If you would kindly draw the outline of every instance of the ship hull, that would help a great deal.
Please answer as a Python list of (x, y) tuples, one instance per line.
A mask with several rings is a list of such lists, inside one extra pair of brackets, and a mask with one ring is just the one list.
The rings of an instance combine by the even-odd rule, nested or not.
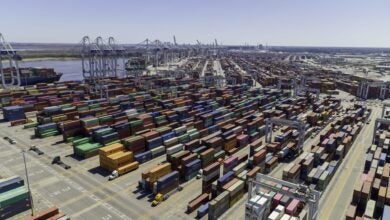
[[(60, 80), (62, 74), (57, 74), (54, 76), (33, 76), (25, 77), (21, 76), (21, 86), (34, 85), (38, 83), (52, 83)], [(12, 82), (7, 80), (6, 79), (7, 83), (8, 83)], [(16, 79), (14, 83), (15, 85), (17, 84)]]

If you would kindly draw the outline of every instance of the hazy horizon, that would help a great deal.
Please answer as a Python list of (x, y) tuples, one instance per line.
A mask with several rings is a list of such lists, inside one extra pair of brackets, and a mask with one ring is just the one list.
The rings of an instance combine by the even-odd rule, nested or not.
[(141, 1), (112, 0), (108, 5), (106, 1), (97, 0), (93, 1), (89, 0), (81, 1), (74, 0), (62, 1), (36, 0), (35, 1), (22, 0), (15, 2), (7, 1), (0, 15), (0, 31), (9, 42), (26, 43), (63, 43), (77, 44), (83, 36), (88, 35), (93, 39), (99, 36), (106, 38), (113, 35), (120, 44), (135, 44), (141, 42), (147, 38), (151, 40), (172, 41), (175, 34), (178, 44), (187, 43), (195, 44), (197, 39), (203, 43), (210, 44), (216, 39), (224, 45), (265, 44), (272, 46), (311, 47), (347, 47), (390, 48), (390, 30), (387, 23), (390, 19), (390, 2), (383, 0), (372, 1), (354, 0), (347, 0), (341, 1), (333, 0), (307, 1), (309, 0), (282, 1), (248, 0), (249, 1), (221, 0), (211, 1), (201, 0), (195, 1), (191, 0), (185, 1), (174, 0), (160, 1), (151, 0)]

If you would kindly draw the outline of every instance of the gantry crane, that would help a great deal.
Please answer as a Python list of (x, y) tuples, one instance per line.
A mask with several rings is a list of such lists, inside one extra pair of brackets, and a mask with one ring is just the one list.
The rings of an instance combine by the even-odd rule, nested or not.
[(88, 36), (84, 36), (81, 41), (82, 46), (81, 53), (82, 67), (82, 71), (84, 79), (90, 82), (95, 93), (100, 93), (101, 99), (105, 93), (106, 88), (103, 84), (103, 79), (106, 77), (117, 77), (118, 59), (122, 58), (123, 61), (124, 50), (116, 45), (114, 37), (109, 37), (108, 42), (104, 41), (102, 37), (98, 37), (92, 42)]
[[(20, 86), (21, 84), (21, 80), (19, 66), (17, 62), (21, 60), (21, 58), (12, 47), (5, 39), (3, 35), (0, 32), (0, 70), (2, 87), (7, 88), (15, 86)], [(6, 74), (4, 70), (3, 64), (2, 62), (4, 58), (7, 58), (9, 63), (9, 68), (10, 82), (8, 83), (6, 78)]]
[(279, 125), (286, 125), (294, 128), (298, 130), (299, 134), (298, 141), (298, 145), (299, 153), (301, 153), (303, 149), (304, 140), (305, 132), (305, 125), (303, 122), (296, 120), (291, 120), (276, 118), (269, 118), (267, 119), (266, 120), (266, 130), (265, 139), (266, 143), (271, 143), (272, 141), (272, 136), (273, 130), (272, 132), (273, 126), (274, 124)]
[(280, 79), (278, 81), (278, 89), (282, 89), (283, 84), (284, 85), (291, 86), (292, 92), (292, 97), (294, 97), (295, 98), (297, 94), (297, 89), (298, 85), (297, 84), (297, 80), (295, 78), (291, 78), (287, 80), (289, 81), (287, 82), (285, 82)]

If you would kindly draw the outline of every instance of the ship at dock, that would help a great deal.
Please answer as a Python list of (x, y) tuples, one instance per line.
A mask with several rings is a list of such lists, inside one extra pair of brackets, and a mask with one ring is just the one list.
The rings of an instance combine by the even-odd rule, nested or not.
[[(39, 83), (52, 83), (60, 80), (60, 79), (63, 74), (55, 72), (53, 68), (30, 67), (29, 67), (24, 67), (26, 68), (19, 68), (20, 74), (20, 80), (21, 86), (33, 85)], [(7, 84), (12, 83), (11, 70), (10, 68), (5, 68), (4, 70), (4, 74), (5, 80)], [(17, 86), (17, 80), (14, 80), (13, 84)]]

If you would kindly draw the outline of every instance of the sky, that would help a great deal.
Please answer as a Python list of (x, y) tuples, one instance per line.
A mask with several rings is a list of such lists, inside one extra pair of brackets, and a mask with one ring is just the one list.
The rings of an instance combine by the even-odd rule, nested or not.
[(0, 16), (0, 31), (9, 42), (66, 43), (78, 43), (86, 35), (93, 39), (99, 36), (106, 38), (112, 36), (120, 43), (139, 43), (146, 39), (166, 41), (172, 41), (175, 34), (178, 43), (194, 43), (198, 40), (203, 43), (211, 43), (215, 39), (225, 45), (260, 44), (266, 44), (272, 46), (340, 46), (363, 47), (390, 47), (390, 0), (384, 0), (140, 0), (136, 1), (128, 0), (19, 0), (2, 2)]

